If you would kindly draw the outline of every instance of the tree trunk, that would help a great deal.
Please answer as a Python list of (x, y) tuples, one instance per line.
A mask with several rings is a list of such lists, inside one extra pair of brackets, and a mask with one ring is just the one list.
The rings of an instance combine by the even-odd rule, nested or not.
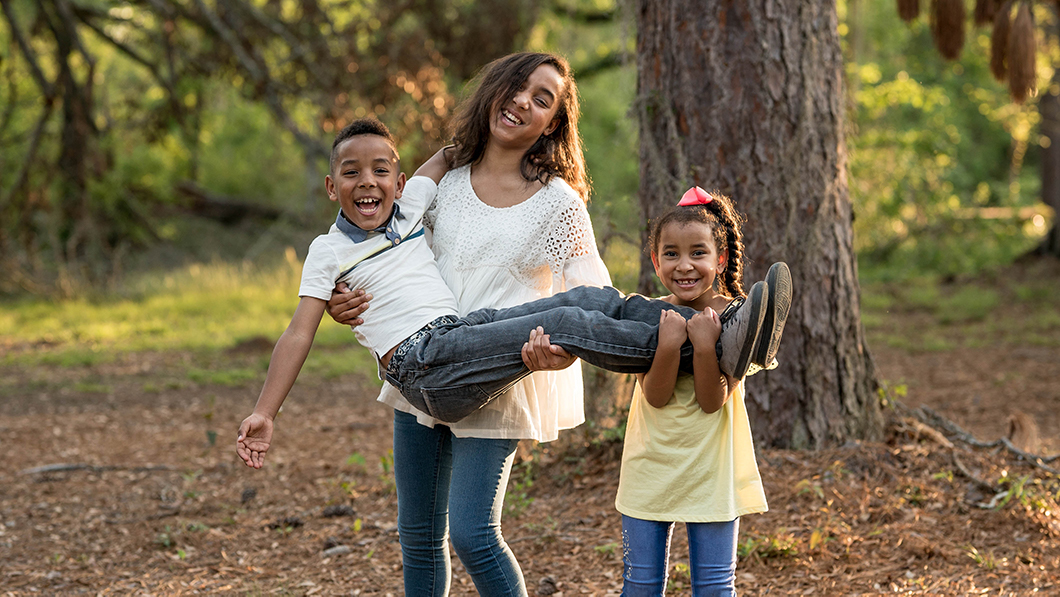
[[(1038, 107), (1041, 119), (1040, 126), (1041, 134), (1050, 141), (1042, 150), (1041, 161), (1041, 201), (1052, 208), (1054, 212), (1053, 224), (1043, 241), (1034, 252), (1040, 255), (1049, 255), (1060, 259), (1060, 194), (1060, 94), (1057, 88), (1060, 84), (1060, 68), (1055, 68), (1051, 84), (1041, 96)], [(1054, 24), (1052, 34), (1047, 37), (1056, 38), (1058, 31)]]
[[(787, 261), (795, 283), (793, 301), (778, 359), (781, 367), (749, 378), (747, 404), (757, 442), (775, 447), (820, 448), (857, 438), (876, 439), (881, 435), (882, 420), (873, 363), (865, 345), (859, 310), (857, 268), (852, 243), (852, 211), (848, 193), (842, 65), (835, 3), (825, 0), (638, 0), (638, 110), (640, 122), (640, 201), (646, 221), (657, 217), (677, 202), (683, 191), (693, 184), (731, 196), (747, 218), (745, 281), (761, 280), (772, 261)], [(647, 256), (642, 260), (641, 291), (651, 292), (651, 266)]]

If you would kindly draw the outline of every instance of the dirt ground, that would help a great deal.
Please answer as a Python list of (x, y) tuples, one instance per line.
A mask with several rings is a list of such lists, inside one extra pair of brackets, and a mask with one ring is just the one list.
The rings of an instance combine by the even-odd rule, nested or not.
[[(258, 381), (235, 387), (189, 383), (183, 366), (193, 355), (132, 354), (106, 365), (77, 368), (0, 368), (0, 449), (0, 595), (401, 595), (403, 591), (389, 450), (392, 412), (373, 401), (376, 386), (361, 377), (300, 380), (277, 422), (276, 446), (263, 470), (246, 469), (232, 452), (236, 427), (253, 405)], [(1060, 595), (1060, 487), (1056, 476), (998, 447), (978, 448), (925, 427), (904, 411), (896, 411), (885, 442), (856, 444), (817, 453), (769, 450), (758, 453), (771, 511), (742, 519), (738, 587), (742, 595)], [(552, 445), (522, 446), (510, 486), (504, 532), (524, 571), (531, 595), (617, 595), (621, 588), (619, 518), (613, 508), (621, 443), (587, 440), (584, 430), (573, 430)], [(1040, 454), (1060, 453), (1060, 348), (1042, 346), (999, 351), (992, 346), (915, 354), (885, 347), (872, 347), (881, 379), (909, 388), (901, 403), (911, 409), (925, 404), (986, 442), (1032, 426), (1038, 430), (1033, 450)], [(670, 594), (688, 595), (685, 539), (680, 527), (674, 535)], [(474, 587), (454, 556), (453, 595), (475, 595)], [(233, 361), (261, 359), (263, 354), (231, 354)], [(1060, 469), (1060, 459), (1043, 465)]]

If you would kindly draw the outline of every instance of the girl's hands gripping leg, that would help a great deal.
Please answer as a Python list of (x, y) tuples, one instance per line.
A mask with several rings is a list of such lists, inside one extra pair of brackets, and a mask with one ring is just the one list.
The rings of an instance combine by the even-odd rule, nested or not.
[(732, 394), (735, 388), (735, 382), (721, 372), (717, 359), (715, 347), (721, 333), (721, 324), (718, 314), (708, 306), (704, 311), (697, 313), (687, 322), (688, 336), (694, 347), (694, 370), (696, 397), (701, 408), (708, 413), (713, 413), (720, 409)]
[(236, 449), (237, 453), (247, 466), (257, 469), (263, 467), (265, 455), (271, 445), (271, 438), (273, 430), (273, 420), (263, 415), (255, 413), (247, 417), (241, 424), (238, 432)]

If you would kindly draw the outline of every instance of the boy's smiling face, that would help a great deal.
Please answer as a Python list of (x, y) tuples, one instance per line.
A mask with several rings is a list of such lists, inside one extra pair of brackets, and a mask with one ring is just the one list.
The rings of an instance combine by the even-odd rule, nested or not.
[(343, 212), (352, 223), (365, 230), (370, 230), (385, 225), (391, 214), (394, 200), (401, 197), (405, 182), (405, 175), (399, 171), (399, 163), (396, 151), (386, 138), (372, 134), (352, 136), (336, 148), (335, 169), (324, 180), (330, 200), (339, 202)]

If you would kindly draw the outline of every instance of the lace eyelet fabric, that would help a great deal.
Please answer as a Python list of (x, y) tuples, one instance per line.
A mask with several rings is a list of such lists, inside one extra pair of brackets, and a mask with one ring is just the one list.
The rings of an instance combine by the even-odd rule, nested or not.
[(561, 275), (567, 261), (598, 256), (590, 218), (584, 204), (572, 189), (563, 180), (554, 180), (525, 201), (510, 207), (499, 208), (488, 205), (479, 199), (470, 183), (470, 168), (465, 166), (448, 173), (439, 186), (438, 197), (424, 220), (434, 233), (433, 246), (444, 274), (448, 268), (461, 272), (487, 267), (504, 268), (519, 283), (539, 291), (546, 291), (552, 285), (552, 277)]

